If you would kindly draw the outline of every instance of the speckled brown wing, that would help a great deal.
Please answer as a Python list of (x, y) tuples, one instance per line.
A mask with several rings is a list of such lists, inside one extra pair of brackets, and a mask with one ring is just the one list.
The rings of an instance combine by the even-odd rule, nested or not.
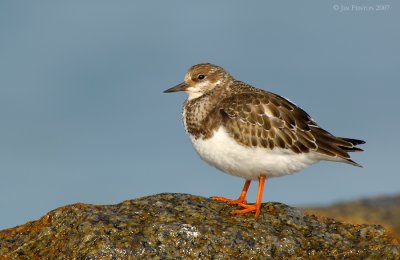
[(281, 96), (268, 92), (254, 92), (237, 94), (223, 100), (216, 109), (215, 113), (220, 113), (221, 122), (231, 136), (238, 142), (245, 145), (255, 147), (261, 147), (271, 149), (278, 148), (287, 149), (297, 153), (307, 153), (311, 151), (336, 159), (342, 158), (351, 164), (360, 166), (348, 158), (350, 158), (347, 152), (352, 151), (360, 151), (361, 149), (355, 147), (356, 144), (364, 143), (363, 141), (336, 137), (318, 126), (305, 111)]

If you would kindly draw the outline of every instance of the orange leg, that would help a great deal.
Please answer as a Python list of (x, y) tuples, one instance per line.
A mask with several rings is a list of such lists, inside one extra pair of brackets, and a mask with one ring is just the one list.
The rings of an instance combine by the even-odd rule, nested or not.
[(236, 200), (226, 198), (218, 196), (213, 196), (212, 199), (220, 201), (227, 202), (230, 204), (235, 204), (246, 203), (246, 195), (250, 185), (251, 181), (252, 180), (246, 180), (246, 181), (243, 188), (241, 193), (238, 199)]
[(255, 204), (251, 204), (239, 203), (237, 204), (241, 206), (245, 209), (231, 211), (233, 212), (231, 213), (240, 214), (246, 213), (250, 212), (255, 211), (255, 218), (258, 218), (260, 211), (262, 199), (264, 185), (266, 178), (267, 177), (263, 175), (259, 177), (259, 184), (258, 188), (257, 199)]

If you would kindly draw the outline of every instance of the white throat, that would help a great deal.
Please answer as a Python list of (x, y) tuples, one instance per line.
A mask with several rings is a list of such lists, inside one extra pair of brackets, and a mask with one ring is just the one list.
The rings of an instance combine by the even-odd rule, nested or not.
[(191, 100), (199, 97), (203, 95), (204, 93), (201, 91), (203, 87), (204, 87), (209, 83), (207, 82), (203, 82), (198, 84), (194, 87), (190, 87), (185, 90), (185, 91), (188, 95), (188, 100)]
[(188, 100), (191, 100), (199, 97), (203, 95), (203, 94), (200, 90), (200, 88), (196, 88), (190, 87), (185, 90), (185, 91), (188, 95)]
[[(203, 95), (204, 94), (202, 90), (203, 90), (208, 86), (209, 88), (210, 82), (208, 81), (204, 81), (195, 85), (195, 87), (190, 87), (185, 90), (185, 91), (188, 95), (188, 100), (191, 100), (199, 97)], [(213, 86), (220, 84), (222, 80), (218, 80), (218, 81), (214, 83), (215, 85)]]

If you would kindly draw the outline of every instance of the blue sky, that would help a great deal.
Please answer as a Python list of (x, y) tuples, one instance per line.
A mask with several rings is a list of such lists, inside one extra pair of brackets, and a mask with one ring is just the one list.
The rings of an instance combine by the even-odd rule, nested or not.
[[(400, 192), (400, 175), (397, 168), (400, 122), (398, 100), (400, 96), (400, 6), (394, 1), (381, 0), (285, 1), (171, 1), (41, 1), (37, 2), (1, 1), (0, 6), (0, 123), (0, 229), (14, 226), (38, 218), (54, 208), (75, 202), (109, 204), (161, 192), (189, 193), (208, 197), (214, 195), (238, 197), (243, 184), (242, 179), (223, 174), (200, 160), (184, 132), (181, 117), (184, 94), (166, 95), (162, 91), (182, 81), (187, 68), (196, 63), (209, 62), (222, 66), (238, 79), (289, 98), (304, 109), (323, 127), (335, 135), (366, 140), (365, 153), (354, 154), (354, 159), (365, 167), (361, 169), (343, 164), (322, 162), (294, 175), (267, 180), (263, 201), (278, 201), (292, 205), (323, 204), (355, 198)], [(254, 182), (247, 200), (254, 201), (256, 186)], [(369, 11), (357, 11), (357, 6), (372, 7)], [(389, 5), (380, 10), (378, 5)]]

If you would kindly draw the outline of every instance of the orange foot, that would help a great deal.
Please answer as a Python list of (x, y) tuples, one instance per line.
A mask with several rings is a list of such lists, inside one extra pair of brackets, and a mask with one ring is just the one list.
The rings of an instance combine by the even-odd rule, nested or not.
[(258, 217), (260, 213), (261, 203), (251, 204), (238, 203), (240, 204), (237, 204), (245, 209), (237, 210), (232, 211), (233, 214), (242, 214), (250, 212), (255, 211), (255, 218), (259, 218)]
[(246, 203), (246, 200), (244, 198), (240, 198), (235, 200), (234, 199), (230, 199), (223, 197), (217, 196), (213, 196), (212, 199), (215, 200), (229, 203), (230, 204), (241, 204)]
[(259, 178), (259, 184), (256, 202), (255, 204), (251, 204), (239, 203), (237, 204), (245, 209), (231, 211), (233, 212), (231, 213), (238, 214), (242, 214), (250, 212), (255, 211), (255, 218), (257, 219), (260, 213), (261, 204), (262, 200), (262, 196), (264, 184), (265, 182), (266, 176), (262, 175)]
[(252, 180), (246, 180), (246, 181), (243, 188), (241, 193), (238, 199), (234, 200), (235, 199), (230, 199), (223, 197), (217, 196), (213, 196), (212, 199), (219, 201), (226, 202), (230, 204), (237, 204), (246, 203), (246, 195), (250, 185), (251, 181)]

